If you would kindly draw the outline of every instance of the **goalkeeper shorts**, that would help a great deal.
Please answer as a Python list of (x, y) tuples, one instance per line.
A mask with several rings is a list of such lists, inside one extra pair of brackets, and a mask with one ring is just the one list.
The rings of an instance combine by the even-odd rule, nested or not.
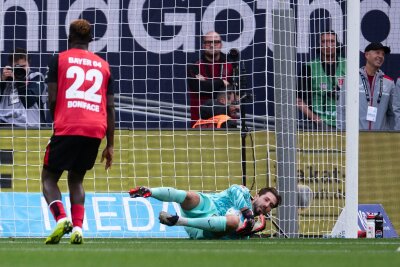
[[(202, 193), (197, 192), (200, 198), (200, 202), (196, 207), (191, 210), (181, 210), (182, 216), (189, 218), (204, 218), (218, 215), (218, 212), (215, 206), (213, 201), (206, 195)], [(190, 227), (183, 227), (188, 234), (190, 239), (214, 239), (218, 238), (216, 233), (211, 232), (196, 228)]]

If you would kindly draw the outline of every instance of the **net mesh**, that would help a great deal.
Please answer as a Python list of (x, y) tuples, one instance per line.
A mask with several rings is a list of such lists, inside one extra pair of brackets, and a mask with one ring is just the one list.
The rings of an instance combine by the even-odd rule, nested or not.
[[(153, 187), (164, 186), (204, 192), (219, 192), (234, 184), (242, 184), (245, 180), (253, 195), (262, 187), (275, 185), (284, 196), (283, 208), (295, 211), (296, 216), (286, 216), (282, 209), (271, 214), (285, 225), (286, 231), (305, 236), (318, 236), (329, 235), (344, 207), (345, 187), (345, 133), (335, 127), (334, 119), (320, 117), (321, 123), (299, 110), (299, 98), (304, 100), (304, 107), (316, 111), (310, 90), (325, 91), (319, 100), (332, 108), (324, 111), (333, 113), (335, 90), (339, 89), (346, 75), (336, 67), (336, 74), (328, 75), (309, 65), (321, 57), (321, 38), (321, 32), (334, 31), (336, 61), (345, 66), (346, 53), (346, 1), (261, 1), (245, 0), (160, 1), (150, 0), (124, 1), (52, 1), (31, 0), (27, 1), (7, 1), (1, 5), (0, 34), (1, 67), (6, 66), (8, 54), (16, 47), (26, 48), (30, 57), (31, 69), (45, 74), (50, 55), (67, 49), (67, 36), (69, 21), (83, 17), (92, 23), (94, 39), (89, 48), (109, 62), (115, 81), (116, 123), (114, 164), (107, 173), (98, 159), (93, 170), (86, 173), (84, 185), (88, 193), (84, 230), (91, 236), (159, 237), (186, 236), (183, 228), (172, 234), (156, 221), (160, 209), (180, 212), (177, 206), (129, 199), (126, 193), (130, 188), (141, 185)], [(2, 200), (0, 204), (0, 236), (46, 236), (54, 223), (41, 196), (40, 176), (45, 147), (52, 133), (51, 124), (45, 123), (37, 127), (20, 127), (4, 124), (0, 131), (1, 153), (0, 167)], [(240, 80), (233, 73), (228, 78), (240, 84), (233, 88), (237, 98), (242, 97), (241, 109), (246, 111), (238, 116), (236, 128), (208, 128), (192, 129), (191, 109), (192, 104), (189, 94), (187, 66), (200, 59), (204, 51), (204, 35), (214, 30), (220, 34), (222, 52), (227, 55), (239, 51)], [(361, 14), (364, 19), (370, 21), (377, 17), (367, 15), (370, 10), (380, 10), (386, 14), (392, 14), (399, 7), (363, 0)], [(58, 183), (64, 195), (63, 203), (68, 203), (66, 173)], [(363, 192), (368, 182), (360, 183), (360, 200), (366, 202), (370, 199)], [(292, 14), (280, 21), (278, 9), (292, 10)], [(268, 224), (264, 235), (275, 235), (276, 227)], [(279, 168), (285, 168), (290, 174), (289, 178), (280, 176)], [(281, 55), (282, 48), (294, 49), (294, 54)], [(393, 149), (386, 135), (384, 139), (387, 150)], [(392, 215), (397, 212), (388, 201), (387, 207)], [(360, 176), (372, 177), (367, 167)], [(277, 100), (277, 96), (282, 94), (290, 101)], [(298, 85), (304, 82), (305, 86), (299, 94)], [(390, 44), (395, 44), (397, 40), (390, 35)], [(277, 182), (286, 178), (290, 181), (286, 184)], [(294, 22), (294, 29), (283, 24)], [(277, 129), (278, 121), (285, 127)], [(320, 81), (328, 76), (329, 81)], [(38, 210), (34, 215), (30, 210)]]

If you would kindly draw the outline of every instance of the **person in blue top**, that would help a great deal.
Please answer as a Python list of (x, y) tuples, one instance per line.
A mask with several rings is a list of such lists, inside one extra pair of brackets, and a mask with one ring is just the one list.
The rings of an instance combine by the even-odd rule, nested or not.
[(184, 226), (186, 231), (191, 239), (218, 239), (222, 238), (235, 239), (246, 237), (265, 228), (265, 223), (264, 216), (281, 203), (281, 197), (276, 189), (272, 187), (261, 188), (254, 198), (250, 195), (250, 191), (246, 187), (239, 185), (232, 185), (227, 189), (218, 193), (205, 193), (180, 190), (170, 187), (149, 188), (141, 186), (130, 190), (129, 193), (132, 198), (141, 197), (152, 197), (158, 200), (166, 202), (175, 202), (180, 204), (181, 210), (181, 216), (169, 214), (162, 210), (159, 215), (160, 223), (170, 226)]

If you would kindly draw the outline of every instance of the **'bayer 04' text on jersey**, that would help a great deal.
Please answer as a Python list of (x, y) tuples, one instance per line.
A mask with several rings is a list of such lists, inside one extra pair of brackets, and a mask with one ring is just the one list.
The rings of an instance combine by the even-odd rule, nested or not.
[(54, 135), (76, 135), (102, 139), (105, 135), (107, 127), (107, 94), (113, 94), (112, 81), (109, 65), (106, 61), (93, 53), (82, 49), (72, 48), (53, 57), (49, 65), (47, 83), (57, 82), (57, 94), (54, 118)]

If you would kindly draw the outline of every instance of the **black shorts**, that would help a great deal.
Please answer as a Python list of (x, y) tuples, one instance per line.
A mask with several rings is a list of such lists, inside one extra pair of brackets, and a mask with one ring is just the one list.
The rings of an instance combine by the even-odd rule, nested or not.
[(84, 173), (88, 170), (92, 169), (94, 165), (98, 152), (101, 141), (101, 139), (81, 136), (54, 136), (53, 134), (46, 148), (43, 167), (46, 169), (57, 172), (66, 170), (69, 171), (71, 170), (80, 173)]

